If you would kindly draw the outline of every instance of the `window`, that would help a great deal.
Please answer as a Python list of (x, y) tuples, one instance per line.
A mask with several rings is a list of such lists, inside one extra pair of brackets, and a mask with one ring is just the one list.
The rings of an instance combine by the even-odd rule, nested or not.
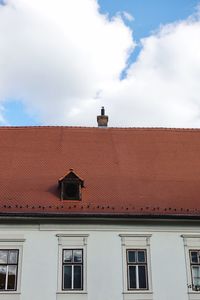
[(198, 234), (184, 234), (180, 236), (183, 238), (183, 239), (185, 254), (186, 269), (185, 267), (187, 278), (187, 282), (188, 296), (189, 300), (194, 300), (199, 299), (200, 289), (200, 235)]
[(19, 251), (14, 249), (10, 250), (6, 250), (0, 249), (0, 290), (3, 291), (15, 291), (17, 288), (17, 277), (18, 265), (18, 261)]
[(71, 182), (65, 183), (64, 187), (63, 188), (63, 200), (76, 200), (80, 198), (80, 186), (78, 181), (76, 182), (77, 181), (73, 181)]
[(58, 241), (58, 273), (57, 300), (69, 299), (82, 300), (87, 300), (88, 297), (87, 292), (87, 244), (88, 234), (56, 234)]
[(190, 255), (190, 263), (191, 269), (192, 285), (192, 289), (196, 291), (200, 291), (200, 250), (191, 250), (189, 251)]
[(70, 169), (68, 173), (63, 177), (59, 179), (58, 184), (59, 182), (60, 194), (61, 200), (81, 200), (82, 196), (82, 195), (81, 191), (84, 186), (84, 181), (72, 170), (74, 169)]
[(15, 235), (7, 233), (9, 234), (4, 234), (0, 235), (0, 298), (10, 299), (15, 300), (20, 300), (21, 286), (22, 265), (23, 251), (23, 247), (25, 240), (24, 235), (19, 234)]
[(152, 300), (153, 298), (152, 288), (151, 273), (150, 248), (150, 242), (151, 234), (120, 234), (122, 247), (123, 271), (123, 300), (136, 300), (140, 299), (145, 300)]
[(81, 249), (63, 249), (62, 270), (63, 277), (62, 284), (62, 290), (82, 290), (83, 288), (83, 250)]
[(141, 289), (148, 289), (148, 285), (147, 278), (148, 278), (147, 273), (147, 259), (146, 250), (127, 249), (127, 265), (128, 285), (128, 290)]

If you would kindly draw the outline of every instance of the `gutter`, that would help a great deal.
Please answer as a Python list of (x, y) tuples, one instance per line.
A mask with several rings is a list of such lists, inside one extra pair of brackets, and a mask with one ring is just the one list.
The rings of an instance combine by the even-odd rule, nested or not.
[(113, 214), (105, 213), (100, 213), (96, 214), (92, 213), (72, 213), (68, 214), (64, 213), (32, 213), (4, 213), (0, 212), (0, 224), (4, 222), (8, 223), (8, 222), (12, 223), (19, 222), (45, 222), (43, 223), (50, 222), (75, 222), (79, 221), (84, 222), (84, 221), (95, 222), (93, 221), (100, 222), (105, 222), (103, 221), (109, 222), (118, 221), (122, 222), (125, 221), (130, 222), (137, 221), (141, 222), (148, 221), (159, 222), (163, 222), (168, 221), (166, 222), (184, 221), (191, 222), (200, 221), (200, 215), (179, 215), (181, 214), (173, 215), (168, 214), (162, 215), (154, 215), (148, 214), (144, 215), (138, 214), (129, 214), (117, 213)]

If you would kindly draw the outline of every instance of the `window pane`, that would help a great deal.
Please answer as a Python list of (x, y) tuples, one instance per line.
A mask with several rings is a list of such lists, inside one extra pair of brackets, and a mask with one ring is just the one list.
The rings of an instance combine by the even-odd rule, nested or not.
[(199, 292), (200, 286), (200, 279), (198, 278), (194, 278), (193, 282), (194, 288), (194, 290), (198, 290)]
[(141, 289), (145, 289), (147, 288), (146, 275), (146, 267), (144, 266), (138, 266), (138, 270), (139, 282), (139, 288)]
[(193, 266), (192, 269), (193, 284), (195, 286), (200, 286), (200, 266)]
[(75, 265), (74, 268), (74, 289), (82, 289), (82, 270), (81, 266), (79, 266)]
[(63, 257), (63, 261), (64, 263), (71, 262), (72, 262), (72, 250), (64, 250)]
[(195, 277), (200, 277), (200, 266), (194, 266), (192, 268), (194, 278)]
[(65, 198), (66, 200), (70, 198), (75, 198), (75, 199), (77, 198), (78, 200), (79, 196), (79, 184), (77, 183), (65, 183), (65, 184), (64, 188), (65, 186), (64, 192)]
[(7, 267), (5, 266), (0, 266), (0, 290), (5, 290), (6, 275), (6, 273)]
[(198, 252), (196, 251), (191, 251), (191, 262), (196, 263), (198, 263)]
[(16, 250), (12, 250), (10, 251), (9, 252), (8, 259), (8, 263), (13, 264), (17, 264), (18, 258), (18, 251)]
[(16, 288), (16, 278), (17, 270), (17, 266), (10, 266), (12, 265), (8, 266), (8, 278), (7, 289), (10, 290), (15, 290)]
[(63, 269), (64, 267), (63, 274), (64, 278), (63, 283), (64, 284), (63, 289), (71, 289), (72, 287), (72, 266), (64, 266)]
[(74, 258), (74, 262), (82, 262), (82, 250), (74, 250), (73, 253)]
[(130, 266), (128, 267), (129, 279), (129, 289), (135, 289), (136, 287), (136, 266)]
[(0, 264), (5, 264), (3, 263), (7, 264), (7, 259), (8, 251), (6, 250), (0, 250)]
[(145, 262), (145, 251), (138, 251), (138, 262)]
[(128, 262), (136, 262), (136, 251), (129, 250), (128, 253)]

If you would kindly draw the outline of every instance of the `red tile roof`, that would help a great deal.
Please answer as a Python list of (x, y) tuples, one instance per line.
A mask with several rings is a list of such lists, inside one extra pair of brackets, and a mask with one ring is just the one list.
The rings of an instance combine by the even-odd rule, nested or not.
[[(33, 214), (37, 213), (62, 216), (75, 214), (88, 215), (143, 216), (200, 216), (200, 130), (194, 129), (157, 129), (135, 128), (90, 128), (68, 127), (0, 127), (0, 213), (22, 213)], [(84, 181), (81, 201), (61, 201), (59, 195), (58, 180), (68, 172), (71, 167)]]

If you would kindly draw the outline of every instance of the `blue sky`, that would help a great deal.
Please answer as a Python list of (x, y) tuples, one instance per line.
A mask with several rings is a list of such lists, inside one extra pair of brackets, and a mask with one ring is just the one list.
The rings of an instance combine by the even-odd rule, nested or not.
[[(132, 30), (132, 38), (136, 46), (128, 58), (128, 62), (124, 68), (121, 68), (121, 80), (125, 79), (130, 68), (137, 60), (144, 45), (140, 44), (141, 39), (151, 37), (159, 30), (160, 26), (186, 19), (190, 16), (194, 14), (199, 2), (196, 0), (170, 0), (166, 1), (160, 0), (99, 0), (100, 13), (108, 15), (110, 20), (119, 13), (126, 12), (133, 16), (133, 20), (131, 21), (123, 17), (124, 25)], [(5, 98), (1, 99), (2, 107), (3, 105), (2, 115), (4, 119), (4, 124), (2, 121), (2, 125), (39, 125), (48, 124), (48, 116), (49, 116), (49, 124), (65, 124), (63, 120), (59, 122), (59, 118), (58, 120), (50, 122), (54, 111), (53, 109), (50, 115), (45, 116), (45, 104), (47, 108), (52, 106), (47, 98), (43, 104), (39, 99), (39, 95), (35, 95), (35, 103), (32, 99), (31, 105), (27, 100), (29, 96), (27, 91), (24, 93), (20, 83), (16, 89), (22, 94), (26, 94), (26, 97), (23, 96), (23, 102), (16, 99), (20, 99), (19, 94), (15, 96), (15, 92), (10, 95), (4, 95)], [(79, 103), (83, 110), (87, 105), (89, 97), (83, 96), (83, 101)], [(78, 115), (78, 109), (73, 106), (70, 111), (68, 117)], [(96, 94), (103, 94), (104, 88), (97, 88)], [(37, 76), (29, 71), (28, 76), (33, 77), (33, 82)], [(124, 46), (127, 50), (130, 46), (130, 38), (127, 38), (127, 46)], [(75, 118), (70, 121), (66, 119), (66, 125), (67, 125), (77, 119)], [(114, 107), (112, 112), (113, 117), (117, 110)], [(58, 96), (55, 91), (55, 97), (57, 100), (60, 96), (58, 91)], [(7, 79), (5, 74), (5, 78), (2, 77), (2, 84)], [(77, 24), (81, 27), (81, 22), (77, 19)], [(12, 39), (15, 39), (15, 33), (13, 28), (13, 35)], [(35, 70), (35, 64), (29, 68)], [(8, 24), (12, 29), (12, 21)], [(67, 94), (68, 90), (66, 92), (66, 98), (71, 96)], [(150, 126), (155, 124), (150, 121), (149, 124)], [(39, 84), (36, 79), (36, 87)], [(112, 110), (108, 103), (108, 109)], [(10, 82), (11, 90), (12, 88), (12, 82)], [(74, 93), (71, 97), (75, 99)], [(185, 114), (187, 107), (186, 107), (183, 114)], [(12, 35), (12, 30), (8, 32)], [(55, 88), (59, 89), (59, 84)], [(106, 90), (108, 96), (110, 92)], [(154, 123), (159, 125), (159, 121)], [(28, 84), (33, 88), (29, 81)], [(100, 105), (105, 103), (99, 102)], [(5, 100), (9, 98), (9, 102)], [(12, 1), (17, 3), (17, 0)], [(51, 66), (48, 67), (51, 71)], [(46, 97), (41, 94), (41, 97)], [(67, 107), (67, 104), (62, 108)], [(191, 118), (188, 115), (188, 120)], [(33, 40), (35, 37), (33, 33)], [(65, 45), (67, 50), (69, 48)], [(49, 86), (53, 84), (50, 82)], [(119, 111), (121, 104), (119, 104)], [(141, 115), (142, 118), (146, 117)], [(52, 70), (56, 67), (54, 66)], [(173, 120), (171, 124), (173, 125)]]
[(194, 0), (166, 0), (168, 1), (160, 0), (99, 0), (100, 9), (102, 13), (107, 13), (111, 16), (115, 16), (117, 12), (122, 11), (126, 11), (130, 13), (134, 18), (134, 22), (128, 22), (128, 25), (133, 29), (135, 38), (138, 42), (142, 38), (149, 35), (151, 31), (156, 30), (162, 24), (170, 23), (181, 19), (185, 19), (193, 13), (199, 2), (200, 1)]
[(99, 0), (100, 10), (103, 13), (108, 14), (112, 17), (116, 15), (119, 11), (125, 11), (129, 13), (134, 17), (134, 21), (130, 22), (126, 20), (126, 24), (133, 30), (134, 37), (138, 44), (138, 46), (133, 53), (130, 58), (130, 63), (136, 59), (139, 53), (140, 49), (140, 39), (150, 35), (152, 31), (157, 30), (159, 26), (169, 23), (175, 22), (180, 20), (185, 19), (192, 14), (195, 10), (199, 2), (198, 0), (166, 0), (168, 1), (160, 0)]

